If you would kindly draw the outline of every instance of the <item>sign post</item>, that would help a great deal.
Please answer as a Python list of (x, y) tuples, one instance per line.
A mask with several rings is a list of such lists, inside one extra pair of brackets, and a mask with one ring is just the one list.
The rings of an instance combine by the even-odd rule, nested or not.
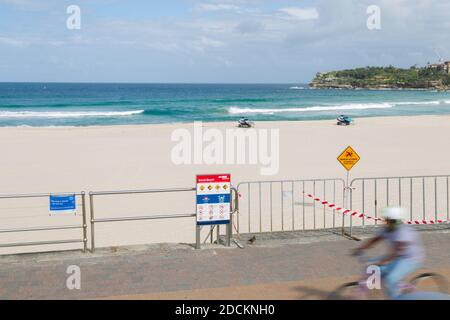
[[(347, 171), (346, 178), (346, 185), (344, 193), (344, 197), (345, 199), (344, 204), (347, 209), (351, 206), (349, 205), (350, 199), (350, 194), (351, 192), (349, 184), (349, 175), (351, 170), (361, 159), (357, 152), (349, 145), (338, 157), (337, 159), (346, 170)], [(345, 216), (343, 216), (342, 232), (343, 236), (345, 234), (344, 230), (345, 224)], [(350, 230), (352, 230), (352, 220), (350, 214)]]
[[(227, 239), (231, 237), (231, 230), (230, 226), (231, 216), (231, 174), (220, 174), (218, 175), (198, 175), (196, 179), (196, 249), (200, 249), (200, 232), (202, 226), (227, 225)], [(228, 239), (227, 244), (229, 243)]]

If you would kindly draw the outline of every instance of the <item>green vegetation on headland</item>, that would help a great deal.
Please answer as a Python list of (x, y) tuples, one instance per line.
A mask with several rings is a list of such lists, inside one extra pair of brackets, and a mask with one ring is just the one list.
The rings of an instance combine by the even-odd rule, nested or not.
[(412, 89), (435, 90), (450, 90), (450, 62), (446, 62), (441, 64), (436, 64), (421, 68), (413, 66), (409, 69), (405, 69), (392, 67), (373, 67), (359, 68), (347, 70), (318, 73), (315, 78), (310, 84), (310, 87), (315, 88), (357, 89)]

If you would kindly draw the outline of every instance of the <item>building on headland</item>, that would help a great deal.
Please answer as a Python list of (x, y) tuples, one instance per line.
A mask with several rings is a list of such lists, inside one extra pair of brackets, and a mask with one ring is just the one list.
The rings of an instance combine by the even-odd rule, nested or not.
[(441, 63), (435, 64), (428, 64), (428, 68), (433, 69), (439, 70), (443, 70), (447, 73), (450, 74), (450, 61), (446, 61)]

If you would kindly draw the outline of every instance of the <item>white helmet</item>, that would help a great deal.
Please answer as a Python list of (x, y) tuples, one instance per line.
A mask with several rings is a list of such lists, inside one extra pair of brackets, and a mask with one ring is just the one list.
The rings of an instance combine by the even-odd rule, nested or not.
[(406, 217), (406, 209), (399, 207), (388, 207), (384, 209), (383, 208), (381, 215), (384, 219), (389, 220), (404, 220)]

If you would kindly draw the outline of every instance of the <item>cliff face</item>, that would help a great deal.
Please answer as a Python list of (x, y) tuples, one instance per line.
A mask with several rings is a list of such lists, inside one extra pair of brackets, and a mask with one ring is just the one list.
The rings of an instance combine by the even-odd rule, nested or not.
[(419, 68), (403, 69), (391, 67), (385, 68), (372, 67), (362, 68), (322, 73), (318, 73), (309, 86), (315, 88), (357, 89), (412, 89), (435, 90), (450, 90), (450, 75), (444, 70), (438, 70), (427, 68)]

